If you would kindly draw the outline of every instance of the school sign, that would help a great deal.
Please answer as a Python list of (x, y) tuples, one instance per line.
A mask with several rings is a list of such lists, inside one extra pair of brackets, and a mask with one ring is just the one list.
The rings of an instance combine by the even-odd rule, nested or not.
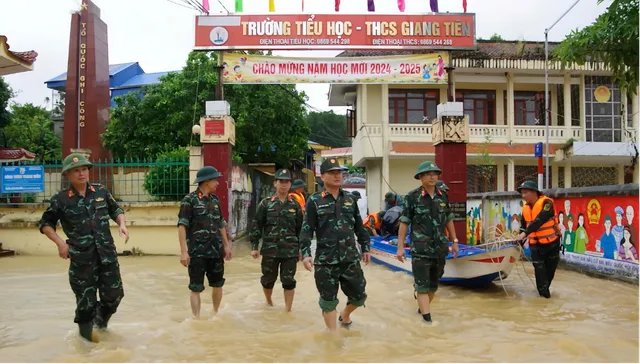
[(352, 49), (383, 50), (414, 49), (418, 50), (433, 49), (442, 51), (453, 50), (476, 50), (475, 14), (447, 14), (414, 15), (396, 14), (383, 15), (303, 14), (289, 15), (281, 14), (253, 15), (237, 14), (197, 16), (195, 22), (195, 50), (343, 50)]

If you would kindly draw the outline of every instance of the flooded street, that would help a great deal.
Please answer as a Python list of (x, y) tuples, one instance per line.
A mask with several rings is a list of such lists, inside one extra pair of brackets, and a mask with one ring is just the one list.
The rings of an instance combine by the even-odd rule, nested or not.
[[(297, 275), (298, 285), (292, 314), (285, 314), (280, 282), (274, 289), (275, 307), (266, 307), (259, 282), (260, 263), (249, 256), (247, 243), (235, 243), (233, 260), (226, 265), (226, 282), (220, 313), (214, 317), (208, 317), (211, 310), (210, 287), (203, 293), (202, 320), (189, 320), (190, 314), (187, 270), (180, 265), (178, 257), (120, 257), (126, 297), (111, 322), (109, 332), (100, 334), (101, 342), (97, 344), (86, 343), (80, 340), (73, 320), (75, 301), (68, 283), (67, 272), (68, 262), (57, 258), (52, 246), (51, 257), (18, 257), (0, 260), (0, 361), (8, 362), (432, 362), (638, 362), (638, 286), (592, 278), (571, 271), (559, 270), (552, 287), (553, 299), (538, 298), (532, 282), (533, 272), (530, 264), (519, 265), (505, 282), (510, 298), (499, 285), (485, 292), (474, 292), (442, 285), (432, 307), (435, 326), (427, 327), (422, 322), (413, 298), (412, 277), (403, 273), (394, 273), (373, 263), (365, 268), (369, 298), (364, 309), (360, 309), (352, 316), (354, 323), (349, 331), (341, 329), (336, 337), (325, 333), (312, 274), (299, 266)], [(339, 310), (347, 300), (341, 292)]]

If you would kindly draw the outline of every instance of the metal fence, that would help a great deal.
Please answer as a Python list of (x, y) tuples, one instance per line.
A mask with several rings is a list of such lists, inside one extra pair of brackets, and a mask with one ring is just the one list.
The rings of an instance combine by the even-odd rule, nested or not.
[[(90, 173), (90, 182), (104, 185), (109, 189), (116, 200), (126, 202), (179, 201), (189, 192), (189, 162), (188, 158), (164, 158), (156, 160), (148, 159), (102, 160), (94, 160)], [(0, 193), (0, 204), (33, 203), (46, 203), (55, 192), (69, 187), (69, 182), (62, 174), (62, 161), (35, 162), (27, 161), (20, 162), (2, 163), (2, 166), (42, 166), (44, 170), (44, 192), (36, 193)]]

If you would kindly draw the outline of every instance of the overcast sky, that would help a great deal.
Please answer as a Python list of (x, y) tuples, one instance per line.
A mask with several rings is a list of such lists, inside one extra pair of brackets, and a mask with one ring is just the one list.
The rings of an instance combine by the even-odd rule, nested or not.
[[(184, 8), (167, 0), (92, 0), (101, 10), (101, 17), (108, 25), (109, 63), (139, 62), (145, 72), (155, 72), (181, 70), (194, 42), (194, 22), (197, 11)], [(44, 82), (66, 71), (70, 28), (70, 14), (80, 8), (80, 0), (0, 0), (0, 34), (7, 36), (12, 51), (36, 50), (39, 54), (33, 71), (4, 77), (17, 93), (16, 102), (45, 106), (45, 97), (51, 97), (51, 90), (47, 89)], [(573, 4), (574, 0), (468, 0), (468, 12), (476, 14), (477, 37), (489, 38), (493, 33), (500, 34), (505, 40), (544, 40), (544, 29), (552, 24)], [(611, 1), (598, 5), (596, 0), (582, 0), (573, 10), (558, 23), (550, 33), (549, 41), (559, 41), (572, 30), (589, 25), (604, 11)], [(299, 84), (298, 88), (305, 91), (309, 97), (309, 104), (318, 109), (329, 109), (327, 95), (329, 86), (325, 84)], [(333, 13), (333, 0), (305, 0), (305, 13)], [(342, 0), (340, 12), (346, 14), (367, 13), (367, 0)], [(304, 57), (334, 57), (339, 51), (287, 51), (274, 54)], [(406, 0), (406, 14), (416, 14), (429, 12), (429, 0)], [(375, 0), (376, 14), (399, 14), (396, 0)], [(245, 13), (268, 13), (268, 0), (244, 0)], [(277, 13), (290, 13), (300, 10), (301, 0), (275, 0)], [(439, 0), (439, 11), (462, 12), (462, 0)], [(217, 0), (210, 0), (212, 14), (223, 12), (223, 8)], [(229, 11), (234, 11), (234, 0), (220, 0)], [(337, 112), (344, 112), (342, 108), (333, 108)], [(284, 8), (287, 3), (297, 6)]]

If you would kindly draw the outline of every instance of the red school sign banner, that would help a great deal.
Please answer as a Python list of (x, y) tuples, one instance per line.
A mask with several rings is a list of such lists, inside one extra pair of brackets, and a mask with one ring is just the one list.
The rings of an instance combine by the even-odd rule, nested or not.
[(195, 20), (195, 50), (343, 50), (347, 49), (384, 50), (413, 49), (462, 50), (476, 50), (475, 14), (449, 14), (414, 15), (396, 14), (390, 15), (294, 14), (289, 15), (281, 14), (255, 15), (238, 14), (197, 16)]
[(598, 196), (592, 197), (560, 198), (553, 201), (559, 219), (562, 236), (562, 241), (565, 251), (596, 256), (611, 259), (638, 263), (638, 239), (639, 231), (638, 196)]

